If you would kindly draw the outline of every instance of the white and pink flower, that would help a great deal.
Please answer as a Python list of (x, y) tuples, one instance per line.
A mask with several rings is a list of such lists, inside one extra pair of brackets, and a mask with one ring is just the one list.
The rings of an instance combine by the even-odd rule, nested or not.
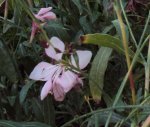
[[(63, 101), (66, 93), (70, 91), (75, 85), (79, 84), (83, 84), (82, 79), (78, 76), (79, 72), (72, 70), (71, 70), (70, 66), (67, 66), (62, 63), (61, 62), (55, 65), (45, 62), (40, 62), (34, 69), (31, 73), (29, 77), (30, 77), (30, 79), (42, 81), (46, 81), (41, 91), (41, 100), (43, 100), (49, 93), (54, 95), (55, 100), (59, 101)], [(65, 51), (65, 46), (63, 42), (58, 38), (57, 37), (53, 37), (50, 39), (51, 45), (47, 48), (45, 50), (46, 54), (51, 58), (56, 60), (57, 61), (61, 61), (62, 59), (62, 57)], [(91, 59), (92, 55), (91, 51), (87, 51), (77, 50), (76, 53), (78, 57), (78, 63), (76, 62), (73, 54), (70, 54), (70, 64), (72, 64), (75, 68), (79, 67), (79, 69), (83, 69), (87, 66)], [(57, 52), (58, 51), (60, 52)]]
[[(54, 13), (50, 10), (52, 10), (52, 7), (47, 7), (49, 8), (41, 8), (39, 12), (36, 14), (34, 14), (35, 17), (43, 23), (44, 23), (49, 20), (53, 20), (57, 18), (56, 17), (55, 13)], [(39, 28), (37, 24), (33, 21), (32, 24), (32, 30), (30, 38), (30, 41), (31, 43), (35, 35)]]

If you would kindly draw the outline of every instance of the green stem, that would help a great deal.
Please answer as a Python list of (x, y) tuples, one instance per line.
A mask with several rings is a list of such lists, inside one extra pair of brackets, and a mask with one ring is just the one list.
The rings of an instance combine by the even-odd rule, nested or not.
[(139, 44), (141, 45), (142, 42), (145, 34), (148, 27), (148, 26), (150, 19), (150, 10), (148, 16), (148, 17), (143, 31), (140, 39)]
[(5, 1), (5, 7), (4, 14), (4, 18), (6, 21), (8, 14), (8, 0)]
[[(124, 17), (128, 27), (131, 37), (137, 49), (137, 46), (138, 48), (137, 42), (135, 38), (131, 28), (126, 14), (123, 6), (122, 0), (120, 0), (121, 9), (123, 13)], [(144, 62), (146, 62), (144, 57), (140, 52), (141, 58), (142, 58)]]
[(150, 38), (149, 41), (149, 45), (148, 49), (147, 62), (145, 66), (145, 88), (144, 97), (146, 98), (148, 96), (149, 90), (149, 84), (150, 78), (149, 80), (150, 73), (149, 75), (150, 71)]
[(28, 4), (30, 8), (33, 8), (33, 1), (31, 0), (27, 0)]
[(88, 0), (85, 0), (85, 2), (89, 11), (90, 16), (92, 16), (92, 13)]
[[(117, 15), (121, 30), (122, 35), (122, 39), (125, 52), (126, 59), (128, 68), (128, 70), (131, 64), (130, 57), (129, 56), (128, 45), (126, 33), (124, 24), (122, 18), (121, 13), (121, 9), (120, 11), (119, 6), (117, 2), (116, 3), (115, 5), (114, 3), (114, 7)], [(134, 105), (136, 102), (136, 98), (135, 89), (133, 77), (132, 73), (132, 69), (129, 76), (130, 85), (132, 96), (132, 101)]]
[[(121, 122), (121, 126), (123, 123), (135, 115), (134, 115), (138, 111), (139, 108), (136, 108), (135, 109), (133, 108), (133, 109), (130, 113), (126, 118), (122, 120), (122, 122)], [(145, 106), (143, 106), (145, 104), (150, 101), (150, 96), (148, 96), (147, 98), (145, 98), (145, 100), (139, 106), (142, 106), (145, 107)], [(147, 107), (147, 106), (146, 106)], [(143, 109), (144, 109), (144, 108)]]
[(22, 7), (31, 18), (38, 26), (42, 32), (43, 35), (46, 41), (50, 44), (50, 42), (48, 37), (46, 33), (42, 27), (33, 14), (28, 7), (24, 0), (16, 0), (16, 4), (17, 2), (21, 5), (19, 6), (23, 6)]

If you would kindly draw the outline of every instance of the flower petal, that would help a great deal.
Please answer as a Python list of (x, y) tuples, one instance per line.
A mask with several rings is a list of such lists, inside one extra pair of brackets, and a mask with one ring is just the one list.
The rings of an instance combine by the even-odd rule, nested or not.
[(56, 37), (52, 37), (50, 40), (50, 42), (51, 42), (53, 47), (57, 49), (63, 53), (65, 49), (65, 45), (64, 44), (60, 39)]
[(51, 7), (47, 7), (49, 8), (41, 8), (37, 15), (42, 15), (48, 12), (53, 8)]
[[(86, 51), (88, 50), (84, 51), (79, 50), (77, 51), (76, 52), (78, 56), (78, 58), (79, 64), (78, 62), (80, 69), (83, 69), (87, 66), (90, 61), (92, 56), (92, 52), (90, 51)], [(72, 54), (71, 56), (71, 62), (73, 66), (77, 67), (76, 61), (75, 60)]]
[(57, 53), (55, 56), (55, 60), (58, 61), (62, 59), (63, 53)]
[(65, 94), (62, 87), (57, 84), (56, 83), (53, 87), (53, 91), (54, 97), (56, 101), (63, 101), (65, 97)]
[(44, 62), (40, 62), (33, 70), (30, 75), (29, 78), (35, 80), (46, 81), (50, 79), (51, 79), (51, 78), (55, 72), (57, 70), (58, 66), (49, 64), (50, 63)]
[(34, 16), (39, 20), (43, 22), (44, 22), (44, 18), (43, 17), (36, 14)]
[(56, 53), (55, 49), (50, 45), (48, 48), (45, 48), (45, 51), (48, 56), (53, 59), (55, 59)]
[(52, 87), (52, 82), (50, 78), (44, 85), (41, 91), (41, 95), (40, 96), (42, 101), (51, 91)]
[(68, 71), (63, 72), (61, 77), (56, 80), (56, 84), (59, 84), (63, 89), (65, 93), (66, 93), (71, 90), (74, 86), (75, 85), (79, 82), (77, 80), (78, 76), (76, 74), (68, 70)]
[(57, 61), (61, 60), (62, 59), (63, 53), (56, 53), (55, 49), (51, 46), (47, 47), (49, 48), (45, 48), (45, 51), (48, 57), (49, 56), (51, 58), (56, 60)]
[(49, 20), (56, 19), (56, 17), (55, 13), (51, 12), (49, 12), (45, 14), (40, 17), (45, 20)]

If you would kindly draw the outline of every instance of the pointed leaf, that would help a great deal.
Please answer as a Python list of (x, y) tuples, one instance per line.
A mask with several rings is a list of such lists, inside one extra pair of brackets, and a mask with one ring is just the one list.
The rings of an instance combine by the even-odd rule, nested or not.
[(21, 105), (23, 103), (26, 97), (28, 92), (31, 87), (35, 82), (36, 81), (30, 81), (32, 80), (28, 81), (27, 82), (22, 88), (20, 92), (20, 94), (19, 98)]
[(112, 52), (112, 49), (111, 48), (101, 47), (99, 50), (92, 63), (92, 66), (90, 71), (89, 82), (91, 93), (94, 100), (97, 101), (101, 100), (102, 91), (104, 83), (104, 77), (107, 66), (109, 59), (110, 56)]
[[(106, 34), (94, 33), (96, 34), (90, 34), (84, 35), (80, 37), (82, 43), (87, 44), (91, 44), (107, 47), (112, 48), (118, 52), (122, 54), (125, 54), (124, 49), (122, 43), (122, 41), (120, 39), (110, 35)], [(129, 55), (132, 59), (134, 55), (134, 53), (131, 49), (127, 49), (129, 50)], [(137, 61), (143, 64), (143, 62), (139, 56), (137, 60)]]

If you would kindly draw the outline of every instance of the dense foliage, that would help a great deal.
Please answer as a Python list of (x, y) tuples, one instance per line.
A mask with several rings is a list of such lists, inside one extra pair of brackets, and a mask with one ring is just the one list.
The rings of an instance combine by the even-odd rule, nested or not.
[[(0, 0), (0, 127), (70, 127), (99, 127), (103, 126), (108, 127), (126, 127), (130, 126), (137, 127), (146, 127), (150, 126), (150, 98), (149, 88), (150, 72), (150, 0)], [(80, 76), (83, 82), (83, 87), (81, 82), (74, 86), (71, 90), (67, 92), (63, 101), (59, 102), (50, 94), (43, 100), (40, 99), (40, 92), (45, 82), (31, 80), (29, 77), (35, 66), (42, 61), (54, 63), (53, 59), (49, 58), (45, 52), (48, 40), (54, 36), (60, 38), (65, 44), (69, 51), (70, 47), (72, 52), (80, 50), (87, 50), (92, 52), (92, 58), (89, 65), (83, 70), (76, 64), (76, 68), (63, 60), (63, 65), (69, 66), (75, 73), (79, 71), (78, 75)], [(52, 7), (52, 12), (56, 15), (56, 19), (43, 21), (38, 18), (37, 14), (41, 8), (47, 8)], [(38, 29), (32, 37), (33, 23)], [(78, 51), (74, 55), (76, 61), (80, 62), (78, 55)], [(65, 57), (68, 57), (67, 52)]]

